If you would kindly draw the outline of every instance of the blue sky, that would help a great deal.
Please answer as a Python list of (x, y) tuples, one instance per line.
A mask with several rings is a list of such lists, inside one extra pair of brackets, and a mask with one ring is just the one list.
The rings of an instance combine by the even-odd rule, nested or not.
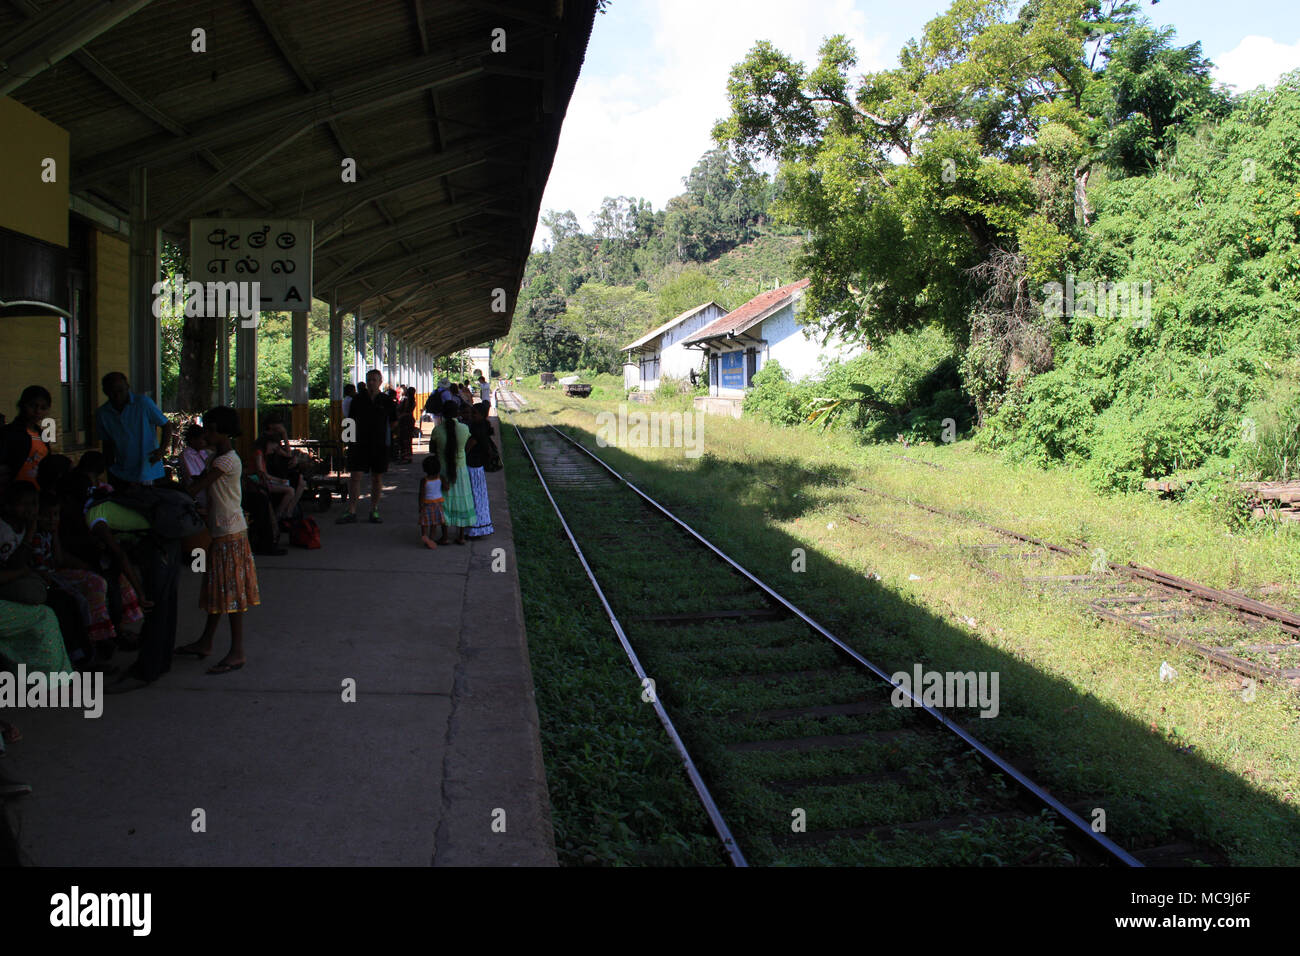
[[(597, 16), (586, 59), (566, 120), (542, 209), (571, 209), (586, 223), (607, 194), (649, 198), (657, 210), (682, 190), (682, 179), (701, 154), (711, 147), (711, 126), (727, 112), (725, 89), (729, 70), (761, 39), (810, 64), (824, 36), (844, 32), (854, 42), (861, 71), (893, 67), (903, 42), (921, 33), (926, 22), (948, 8), (950, 0), (614, 0), (607, 13)], [(1143, 12), (1157, 24), (1175, 26), (1180, 44), (1200, 40), (1221, 81), (1243, 88), (1272, 83), (1282, 73), (1300, 66), (1300, 3), (1295, 0), (1163, 0), (1155, 5), (1143, 0)], [(539, 225), (535, 245), (547, 234)]]

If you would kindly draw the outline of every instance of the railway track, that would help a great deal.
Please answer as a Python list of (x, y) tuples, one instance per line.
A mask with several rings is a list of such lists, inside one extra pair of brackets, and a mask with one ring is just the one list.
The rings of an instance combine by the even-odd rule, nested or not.
[[(642, 700), (655, 708), (732, 864), (1100, 864), (1140, 866), (1144, 857), (1163, 863), (1208, 858), (1182, 843), (1130, 853), (1085, 822), (1088, 800), (1067, 806), (953, 719), (976, 714), (924, 705), (916, 692), (893, 685), (889, 673), (858, 653), (572, 439), (550, 425), (523, 431), (515, 431), (637, 675)], [(508, 413), (520, 405), (505, 389), (498, 404)]]
[[(949, 510), (936, 507), (856, 484), (855, 490), (976, 527), (998, 538), (965, 544), (966, 563), (1003, 581), (1012, 575), (989, 566), (1000, 558), (1045, 573), (1017, 575), (1025, 585), (1081, 598), (1089, 612), (1193, 652), (1211, 662), (1249, 678), (1267, 679), (1300, 690), (1300, 639), (1300, 615), (1235, 592), (1206, 587), (1191, 580), (1132, 563), (1122, 564), (1108, 560), (1104, 552), (1085, 543), (1063, 544), (1050, 542)], [(1080, 573), (1079, 563), (1092, 559), (1086, 573)], [(898, 529), (876, 525), (897, 537)], [(858, 515), (851, 515), (850, 521), (870, 523)]]

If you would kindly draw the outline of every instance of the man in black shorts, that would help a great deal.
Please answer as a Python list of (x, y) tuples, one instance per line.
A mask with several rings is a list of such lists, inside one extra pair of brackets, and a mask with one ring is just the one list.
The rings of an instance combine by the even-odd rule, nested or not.
[(370, 523), (382, 523), (379, 513), (383, 476), (387, 471), (389, 460), (387, 435), (397, 418), (397, 409), (392, 400), (380, 390), (383, 377), (382, 372), (376, 369), (367, 373), (365, 390), (359, 390), (350, 407), (348, 418), (343, 421), (345, 430), (351, 424), (353, 441), (348, 444), (347, 459), (350, 473), (348, 511), (335, 521), (339, 524), (356, 522), (362, 473), (371, 474), (371, 512), (369, 518)]

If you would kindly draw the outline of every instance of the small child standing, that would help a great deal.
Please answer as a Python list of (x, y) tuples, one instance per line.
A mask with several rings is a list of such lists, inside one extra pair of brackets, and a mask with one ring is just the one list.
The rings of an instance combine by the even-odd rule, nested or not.
[(435, 528), (444, 524), (442, 487), (438, 457), (434, 454), (423, 459), (422, 466), (424, 474), (421, 478), (419, 486), (418, 505), (420, 520), (421, 541), (430, 549), (435, 549), (438, 545), (433, 541)]
[(203, 659), (210, 655), (217, 627), (223, 614), (229, 615), (231, 646), (227, 655), (206, 673), (222, 674), (241, 669), (246, 661), (243, 643), (243, 612), (261, 603), (256, 570), (248, 538), (246, 523), (241, 506), (241, 461), (230, 440), (240, 434), (238, 413), (228, 405), (209, 409), (203, 416), (204, 436), (213, 455), (204, 474), (192, 482), (187, 490), (194, 498), (208, 490), (208, 525), (212, 538), (206, 557), (206, 564), (200, 595), (200, 606), (208, 615), (203, 633), (196, 642), (176, 649), (176, 654)]

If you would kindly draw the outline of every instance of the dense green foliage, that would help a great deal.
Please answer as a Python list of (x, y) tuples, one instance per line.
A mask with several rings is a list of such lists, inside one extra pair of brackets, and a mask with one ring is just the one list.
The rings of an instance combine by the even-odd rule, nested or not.
[(1300, 257), (1300, 194), (1294, 189), (1300, 160), (1294, 132), (1300, 125), (1300, 77), (1292, 76), (1271, 93), (1245, 96), (1219, 125), (1182, 136), (1176, 151), (1149, 176), (1114, 179), (1091, 191), (1097, 214), (1080, 254), (1080, 273), (1153, 283), (1151, 315), (1076, 314), (1057, 347), (1053, 370), (1018, 384), (991, 423), (985, 440), (1023, 458), (1046, 463), (1062, 461), (1083, 466), (1099, 487), (1133, 488), (1145, 478), (1198, 468), (1237, 470), (1255, 478), (1295, 472), (1294, 456), (1285, 447), (1294, 430), (1296, 399), (1280, 377), (1300, 353), (1300, 309), (1297, 304)]
[[(1274, 90), (1232, 98), (1213, 86), (1199, 43), (1177, 46), (1172, 29), (1154, 27), (1126, 0), (959, 0), (902, 49), (898, 67), (851, 79), (855, 53), (843, 37), (830, 37), (811, 71), (762, 42), (731, 72), (731, 111), (714, 134), (744, 158), (769, 157), (780, 162), (775, 216), (811, 233), (798, 266), (812, 279), (807, 304), (823, 326), (878, 345), (861, 358), (832, 369), (821, 383), (785, 383), (775, 368), (760, 380), (747, 408), (774, 421), (833, 421), (856, 428), (868, 439), (936, 440), (937, 424), (950, 417), (958, 434), (979, 421), (981, 442), (1019, 460), (1081, 467), (1096, 487), (1127, 490), (1171, 473), (1279, 478), (1295, 474), (1300, 428), (1296, 427), (1297, 288), (1300, 149), (1300, 74), (1284, 78)], [(930, 364), (890, 364), (918, 329), (957, 344), (927, 352)]]
[(878, 346), (852, 359), (828, 363), (821, 378), (793, 383), (778, 362), (767, 362), (755, 377), (755, 386), (746, 397), (744, 411), (777, 424), (848, 427), (871, 441), (933, 442), (951, 441), (971, 427), (974, 412), (959, 382), (957, 352), (951, 340), (932, 326), (915, 332), (897, 332)]

